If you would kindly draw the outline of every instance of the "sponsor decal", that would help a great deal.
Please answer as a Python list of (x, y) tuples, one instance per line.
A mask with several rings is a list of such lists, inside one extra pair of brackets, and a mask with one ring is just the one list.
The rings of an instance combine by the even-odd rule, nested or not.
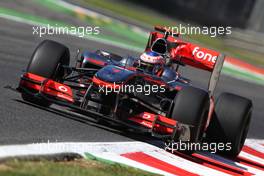
[(59, 86), (58, 89), (63, 92), (67, 92), (69, 90), (64, 86)]
[(216, 62), (217, 56), (213, 55), (202, 50), (198, 47), (195, 47), (192, 52), (192, 53), (195, 57), (196, 58), (200, 60), (201, 60), (214, 63)]
[(143, 115), (144, 120), (145, 119), (150, 119), (151, 118), (151, 114), (145, 113)]

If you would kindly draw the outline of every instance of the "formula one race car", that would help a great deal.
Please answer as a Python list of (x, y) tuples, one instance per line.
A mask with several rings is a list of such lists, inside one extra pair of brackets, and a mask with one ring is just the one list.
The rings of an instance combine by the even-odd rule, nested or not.
[[(221, 143), (231, 143), (231, 149), (223, 153), (229, 156), (235, 156), (239, 154), (246, 138), (250, 122), (252, 109), (252, 102), (246, 98), (229, 93), (222, 93), (215, 104), (213, 94), (221, 71), (225, 56), (215, 51), (197, 46), (191, 43), (183, 41), (179, 36), (162, 27), (156, 27), (150, 35), (145, 51), (140, 57), (124, 57), (105, 51), (99, 50), (95, 52), (85, 51), (76, 56), (76, 63), (74, 67), (69, 67), (70, 59), (69, 49), (62, 44), (50, 40), (46, 40), (39, 44), (33, 54), (25, 72), (21, 77), (18, 89), (24, 100), (41, 106), (48, 107), (53, 103), (63, 106), (69, 107), (78, 112), (102, 120), (123, 125), (127, 128), (145, 133), (150, 133), (154, 136), (165, 140), (182, 141), (187, 143), (203, 141)], [(193, 87), (190, 80), (179, 74), (178, 67), (188, 65), (211, 72), (208, 90)]]

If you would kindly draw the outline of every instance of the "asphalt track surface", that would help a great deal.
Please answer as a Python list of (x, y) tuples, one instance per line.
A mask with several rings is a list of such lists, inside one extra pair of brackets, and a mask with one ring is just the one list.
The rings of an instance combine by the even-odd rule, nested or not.
[[(120, 49), (112, 46), (94, 42), (85, 39), (64, 35), (52, 36), (41, 38), (32, 35), (32, 26), (0, 18), (0, 137), (0, 144), (17, 144), (26, 143), (51, 142), (103, 142), (118, 141), (149, 140), (150, 138), (125, 132), (121, 127), (116, 127), (108, 125), (100, 125), (84, 117), (69, 111), (65, 112), (63, 108), (57, 106), (53, 106), (49, 109), (45, 109), (23, 102), (20, 95), (6, 88), (7, 85), (17, 86), (20, 75), (25, 68), (34, 49), (38, 43), (47, 38), (58, 41), (65, 44), (70, 48), (72, 58), (78, 48), (85, 48), (89, 50), (104, 49), (124, 55), (130, 54), (135, 55), (139, 54)], [(248, 137), (258, 139), (264, 139), (263, 131), (264, 127), (263, 117), (264, 113), (263, 105), (264, 101), (264, 87), (222, 75), (217, 90), (216, 95), (224, 91), (232, 92), (249, 98), (253, 100), (254, 106), (253, 116)], [(196, 85), (205, 87), (208, 76), (207, 73), (198, 71), (191, 69), (184, 69), (183, 74), (192, 79)]]

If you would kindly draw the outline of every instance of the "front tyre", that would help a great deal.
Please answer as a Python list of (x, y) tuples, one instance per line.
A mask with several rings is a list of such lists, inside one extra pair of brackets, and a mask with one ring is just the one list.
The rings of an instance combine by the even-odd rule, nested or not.
[[(64, 71), (61, 65), (65, 65), (67, 66), (69, 65), (70, 57), (70, 53), (68, 48), (62, 44), (59, 43), (54, 41), (49, 40), (45, 40), (39, 44), (32, 55), (31, 59), (27, 67), (26, 72), (32, 73), (46, 78), (52, 79), (56, 81), (61, 81), (64, 75)], [(45, 100), (34, 97), (25, 93), (22, 93), (22, 96), (23, 100), (42, 106), (47, 107), (51, 105), (51, 103)]]

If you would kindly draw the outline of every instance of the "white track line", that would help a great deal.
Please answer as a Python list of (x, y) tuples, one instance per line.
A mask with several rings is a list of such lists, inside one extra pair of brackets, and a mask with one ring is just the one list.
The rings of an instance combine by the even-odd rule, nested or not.
[(241, 151), (239, 155), (240, 156), (248, 159), (259, 163), (262, 164), (264, 164), (264, 159), (254, 155), (248, 153), (243, 151)]
[[(165, 171), (155, 168), (146, 165), (128, 158), (119, 155), (136, 152), (142, 152), (150, 156), (158, 159), (162, 161), (175, 166), (183, 169), (190, 172), (201, 175), (229, 175), (225, 173), (216, 169), (212, 169), (207, 167), (172, 154), (167, 152), (160, 148), (141, 142), (106, 142), (102, 143), (98, 142), (93, 143), (91, 142), (76, 143), (72, 142), (68, 142), (66, 143), (46, 143), (34, 144), (16, 145), (12, 145), (0, 146), (0, 158), (4, 158), (24, 156), (37, 156), (57, 154), (66, 153), (75, 153), (80, 155), (86, 157), (85, 153), (88, 153), (98, 157), (110, 160), (116, 162), (125, 164), (134, 167), (157, 173), (164, 175), (172, 175)], [(233, 166), (235, 166), (248, 172), (253, 173), (257, 175), (264, 175), (264, 171), (236, 162), (227, 159), (219, 156), (207, 153), (202, 153), (202, 154), (211, 158), (227, 164)], [(245, 157), (255, 162), (264, 163), (264, 159), (242, 151), (240, 156)], [(262, 141), (247, 140), (246, 143), (255, 148), (264, 142)]]
[(246, 140), (245, 145), (246, 145), (255, 150), (264, 154), (264, 142), (259, 140)]
[(143, 152), (147, 154), (163, 161), (179, 167), (190, 172), (201, 175), (206, 176), (213, 176), (211, 175), (218, 176), (228, 176), (231, 174), (227, 174), (223, 172), (213, 169), (210, 168), (193, 162), (182, 158), (178, 156), (170, 154), (170, 153), (163, 151), (156, 151), (152, 152)]
[(218, 155), (216, 155), (208, 153), (202, 152), (203, 153), (199, 153), (205, 156), (209, 157), (216, 160), (229, 165), (232, 166), (240, 168), (247, 171), (251, 173), (253, 173), (259, 176), (263, 176), (264, 172), (264, 171), (254, 168), (244, 164), (227, 159)]

